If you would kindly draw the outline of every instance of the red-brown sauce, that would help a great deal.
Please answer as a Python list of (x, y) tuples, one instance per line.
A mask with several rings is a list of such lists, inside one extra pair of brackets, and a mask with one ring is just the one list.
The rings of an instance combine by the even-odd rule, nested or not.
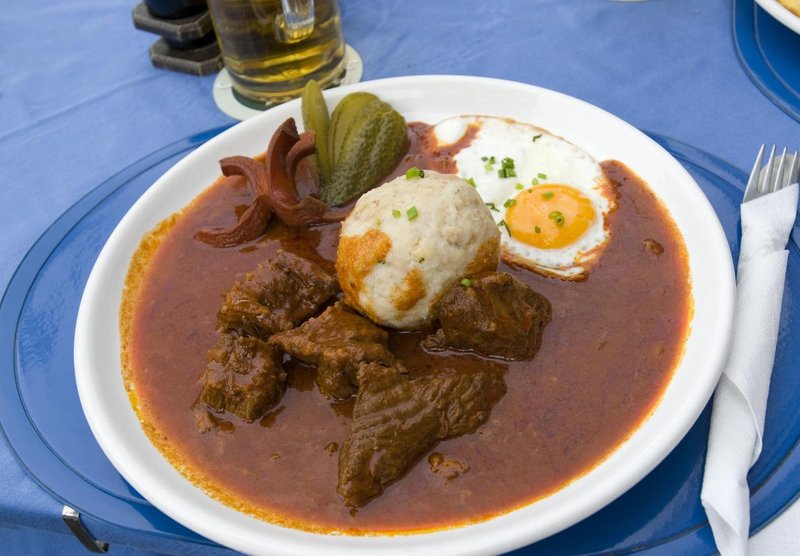
[[(198, 377), (206, 366), (206, 353), (216, 339), (216, 315), (225, 294), (236, 279), (281, 248), (321, 262), (333, 272), (339, 224), (292, 230), (274, 221), (263, 239), (235, 248), (217, 250), (192, 239), (197, 229), (231, 225), (250, 197), (242, 178), (222, 178), (188, 206), (153, 250), (130, 313), (127, 375), (148, 434), (178, 468), (229, 504), (269, 519), (302, 528), (367, 533), (432, 529), (483, 519), (528, 503), (559, 488), (596, 465), (636, 429), (660, 397), (680, 357), (692, 309), (685, 250), (682, 239), (663, 206), (643, 183), (621, 163), (608, 161), (602, 167), (618, 193), (618, 209), (610, 215), (611, 241), (586, 281), (562, 281), (519, 269), (500, 266), (550, 299), (554, 318), (545, 330), (541, 349), (532, 361), (501, 363), (473, 356), (448, 353), (427, 354), (419, 345), (425, 333), (392, 333), (390, 347), (413, 372), (434, 372), (437, 368), (503, 365), (508, 392), (493, 410), (489, 421), (474, 434), (441, 442), (400, 480), (353, 515), (336, 492), (338, 452), (349, 432), (352, 402), (334, 403), (317, 393), (311, 368), (289, 363), (289, 386), (281, 403), (258, 422), (247, 423), (227, 414), (219, 416), (226, 424), (200, 435), (192, 408), (199, 391)], [(453, 172), (452, 153), (432, 153), (427, 125), (411, 125), (412, 152), (397, 171), (413, 165)]]

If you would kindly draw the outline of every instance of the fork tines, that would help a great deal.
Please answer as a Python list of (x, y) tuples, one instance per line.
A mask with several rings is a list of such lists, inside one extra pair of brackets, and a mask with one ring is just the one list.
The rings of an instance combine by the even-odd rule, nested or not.
[(800, 171), (800, 160), (797, 150), (788, 156), (786, 147), (778, 157), (777, 169), (774, 168), (776, 147), (772, 145), (766, 166), (761, 168), (766, 145), (762, 145), (759, 151), (748, 181), (743, 202), (777, 191), (788, 185), (796, 182), (798, 178), (798, 171)]

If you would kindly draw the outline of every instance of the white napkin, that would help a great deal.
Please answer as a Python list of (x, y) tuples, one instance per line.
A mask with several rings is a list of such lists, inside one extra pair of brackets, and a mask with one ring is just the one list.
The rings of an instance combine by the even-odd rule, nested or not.
[(737, 273), (737, 291), (732, 343), (728, 361), (715, 393), (701, 499), (710, 523), (718, 550), (724, 556), (742, 556), (746, 554), (750, 520), (749, 493), (746, 477), (749, 469), (760, 455), (767, 399), (778, 333), (788, 253), (785, 249), (796, 215), (798, 200), (798, 185), (794, 184), (778, 192), (752, 200), (741, 205), (742, 238)]

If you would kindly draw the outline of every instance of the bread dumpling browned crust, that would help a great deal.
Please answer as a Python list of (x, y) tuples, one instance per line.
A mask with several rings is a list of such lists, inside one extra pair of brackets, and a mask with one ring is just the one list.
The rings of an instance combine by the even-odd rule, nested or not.
[(500, 256), (500, 233), (486, 205), (472, 186), (457, 176), (422, 170), (419, 175), (401, 176), (363, 195), (342, 226), (336, 266), (339, 281), (347, 303), (380, 325), (398, 329), (419, 329), (430, 325), (435, 317), (438, 304), (445, 291), (467, 274), (496, 269)]

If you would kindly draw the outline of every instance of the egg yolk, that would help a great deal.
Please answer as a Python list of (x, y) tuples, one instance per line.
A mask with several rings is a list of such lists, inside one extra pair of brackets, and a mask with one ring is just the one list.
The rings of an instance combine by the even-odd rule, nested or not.
[(592, 201), (576, 188), (560, 184), (548, 184), (527, 189), (516, 196), (514, 204), (507, 209), (506, 220), (512, 237), (524, 243), (540, 249), (552, 249), (564, 247), (576, 241), (592, 224), (596, 216)]

